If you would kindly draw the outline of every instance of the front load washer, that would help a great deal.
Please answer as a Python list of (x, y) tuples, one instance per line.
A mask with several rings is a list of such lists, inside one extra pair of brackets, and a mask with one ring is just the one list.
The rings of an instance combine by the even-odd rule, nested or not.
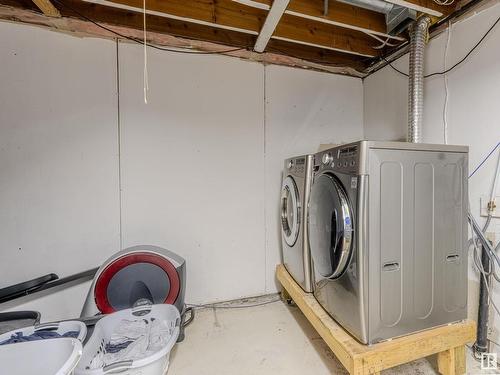
[(308, 229), (311, 255), (313, 266), (314, 294), (318, 301), (334, 319), (362, 343), (370, 344), (464, 319), (467, 315), (467, 256), (466, 247), (467, 225), (467, 190), (468, 148), (461, 146), (361, 141), (333, 148), (316, 154), (314, 160), (314, 173), (309, 202)]
[(285, 160), (284, 167), (280, 204), (280, 215), (282, 239), (282, 251), (283, 263), (291, 275), (306, 292), (312, 292), (311, 265), (307, 234), (305, 230), (305, 221), (307, 217), (307, 204), (309, 197), (310, 186), (312, 175), (312, 167), (313, 155), (304, 155)]

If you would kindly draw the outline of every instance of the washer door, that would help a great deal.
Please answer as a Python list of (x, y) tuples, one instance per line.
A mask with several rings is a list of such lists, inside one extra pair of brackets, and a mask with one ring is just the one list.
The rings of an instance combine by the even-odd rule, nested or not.
[(326, 173), (316, 177), (312, 186), (309, 203), (308, 225), (310, 249), (316, 271), (324, 278), (335, 279), (341, 276), (347, 267), (352, 250), (353, 224), (351, 210), (346, 193), (338, 179), (332, 175)]
[(283, 182), (281, 197), (281, 208), (280, 213), (283, 237), (288, 246), (293, 246), (297, 240), (300, 228), (300, 209), (298, 189), (292, 177), (287, 176)]

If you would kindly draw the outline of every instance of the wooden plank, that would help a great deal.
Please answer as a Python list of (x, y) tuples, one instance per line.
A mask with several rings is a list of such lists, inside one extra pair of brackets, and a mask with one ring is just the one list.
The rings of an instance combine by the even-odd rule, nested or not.
[(32, 0), (37, 6), (46, 16), (55, 17), (61, 17), (61, 15), (57, 8), (49, 1), (51, 0)]
[(258, 36), (254, 49), (255, 51), (260, 53), (264, 51), (279, 22), (289, 3), (289, 0), (274, 0), (274, 1), (267, 15), (266, 19)]
[[(400, 36), (394, 36), (387, 34), (387, 29), (384, 15), (379, 13), (337, 1), (329, 0), (329, 11), (327, 15), (324, 15), (323, 8), (324, 0), (291, 0), (285, 13), (298, 17), (300, 17), (345, 28), (368, 33), (397, 40), (405, 40), (405, 38)], [(269, 9), (273, 0), (232, 0), (250, 7), (264, 9)]]
[[(187, 38), (223, 44), (226, 45), (225, 50), (229, 46), (250, 48), (255, 44), (256, 36), (251, 34), (241, 33), (235, 31), (215, 29), (206, 25), (197, 24), (175, 19), (167, 19), (163, 17), (152, 15), (148, 15), (147, 20), (148, 33), (153, 32)], [(136, 9), (132, 11), (124, 9), (114, 8), (104, 5), (76, 0), (63, 0), (70, 7), (61, 7), (61, 12), (63, 16), (80, 18), (80, 14), (93, 20), (99, 23), (129, 28), (136, 30), (142, 30), (143, 26), (143, 16), (140, 10)], [(16, 0), (0, 0), (0, 2), (5, 4), (14, 3)], [(73, 8), (78, 14), (72, 11)]]
[(387, 342), (380, 343), (376, 345), (377, 351), (368, 351), (361, 356), (364, 363), (375, 363), (384, 364), (377, 370), (381, 370), (392, 367), (434, 354), (439, 353), (445, 349), (458, 347), (474, 341), (476, 336), (475, 325), (474, 321), (467, 321), (465, 322), (439, 327), (403, 337)]
[[(148, 11), (153, 11), (157, 15), (163, 14), (167, 18), (178, 18), (188, 22), (202, 22), (203, 24), (245, 33), (258, 34), (268, 13), (264, 10), (242, 6), (231, 0), (195, 0), (188, 2), (181, 0), (148, 0), (147, 5)], [(379, 55), (379, 51), (372, 47), (380, 43), (362, 32), (347, 30), (339, 27), (287, 15), (279, 23), (273, 38), (295, 43), (334, 50), (357, 55), (374, 57)], [(110, 0), (104, 4), (116, 4), (140, 11), (142, 7), (142, 0)]]
[(440, 374), (445, 375), (456, 375), (455, 372), (455, 352), (454, 348), (438, 353), (438, 370)]
[(285, 14), (278, 25), (272, 38), (292, 42), (300, 41), (304, 44), (312, 46), (345, 52), (366, 57), (372, 57), (379, 56), (379, 50), (372, 48), (380, 43), (364, 33), (327, 24), (320, 24), (314, 21), (286, 14)]
[[(457, 357), (463, 353), (459, 348), (475, 340), (475, 323), (469, 320), (423, 331), (388, 341), (368, 346), (360, 343), (353, 338), (336, 323), (325, 311), (311, 294), (305, 293), (291, 277), (282, 264), (277, 269), (277, 278), (295, 302), (341, 362), (351, 374), (360, 375), (375, 374), (386, 369), (437, 353), (452, 350), (449, 354), (441, 354), (443, 366), (462, 368), (463, 361)], [(453, 365), (446, 361), (447, 355), (453, 358)]]
[[(210, 26), (225, 28), (257, 35), (265, 21), (268, 12), (260, 9), (246, 7), (242, 7), (230, 0), (192, 0), (188, 1), (182, 0), (148, 0), (146, 3), (146, 8), (151, 11), (159, 12), (170, 18), (176, 18), (186, 21), (197, 21)], [(107, 2), (123, 5), (142, 10), (143, 4), (143, 0), (111, 0)]]
[(271, 39), (267, 47), (266, 52), (270, 52), (279, 54), (286, 56), (298, 58), (312, 62), (332, 67), (337, 66), (335, 67), (349, 66), (359, 71), (363, 71), (371, 61), (371, 58), (364, 58), (331, 50), (304, 45), (300, 44), (290, 43), (289, 42), (275, 39)]
[(457, 347), (455, 349), (455, 366), (457, 375), (460, 375), (465, 374), (466, 370), (466, 347), (467, 346), (464, 345)]
[(445, 375), (461, 375), (465, 374), (466, 368), (465, 358), (466, 358), (465, 350), (465, 346), (463, 345), (458, 347), (454, 348), (438, 353), (438, 370), (440, 374)]

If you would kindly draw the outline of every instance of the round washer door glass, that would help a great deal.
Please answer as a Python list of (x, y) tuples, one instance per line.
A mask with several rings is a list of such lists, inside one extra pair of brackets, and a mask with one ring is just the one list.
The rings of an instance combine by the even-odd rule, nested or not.
[(308, 221), (309, 241), (313, 261), (315, 268), (320, 275), (326, 278), (333, 279), (340, 277), (346, 268), (349, 260), (352, 249), (352, 243), (353, 227), (351, 211), (347, 196), (340, 182), (333, 176), (329, 174), (322, 174), (315, 178), (311, 191), (309, 205)]
[(293, 246), (297, 239), (299, 232), (300, 217), (299, 214), (299, 202), (298, 191), (295, 182), (291, 176), (287, 176), (283, 182), (281, 197), (281, 214), (280, 212), (283, 237), (288, 246)]

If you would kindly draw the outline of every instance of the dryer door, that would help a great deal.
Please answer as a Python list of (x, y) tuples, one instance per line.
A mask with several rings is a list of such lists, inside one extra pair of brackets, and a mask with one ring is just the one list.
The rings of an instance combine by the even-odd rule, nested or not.
[(281, 205), (280, 214), (283, 237), (288, 246), (293, 246), (297, 240), (300, 226), (300, 209), (298, 189), (294, 180), (291, 176), (287, 176), (283, 182), (281, 197)]
[(317, 272), (324, 278), (335, 279), (341, 276), (347, 267), (352, 250), (353, 230), (352, 214), (346, 193), (338, 179), (330, 174), (326, 173), (316, 177), (313, 184), (310, 195), (308, 219), (309, 243), (314, 265)]

